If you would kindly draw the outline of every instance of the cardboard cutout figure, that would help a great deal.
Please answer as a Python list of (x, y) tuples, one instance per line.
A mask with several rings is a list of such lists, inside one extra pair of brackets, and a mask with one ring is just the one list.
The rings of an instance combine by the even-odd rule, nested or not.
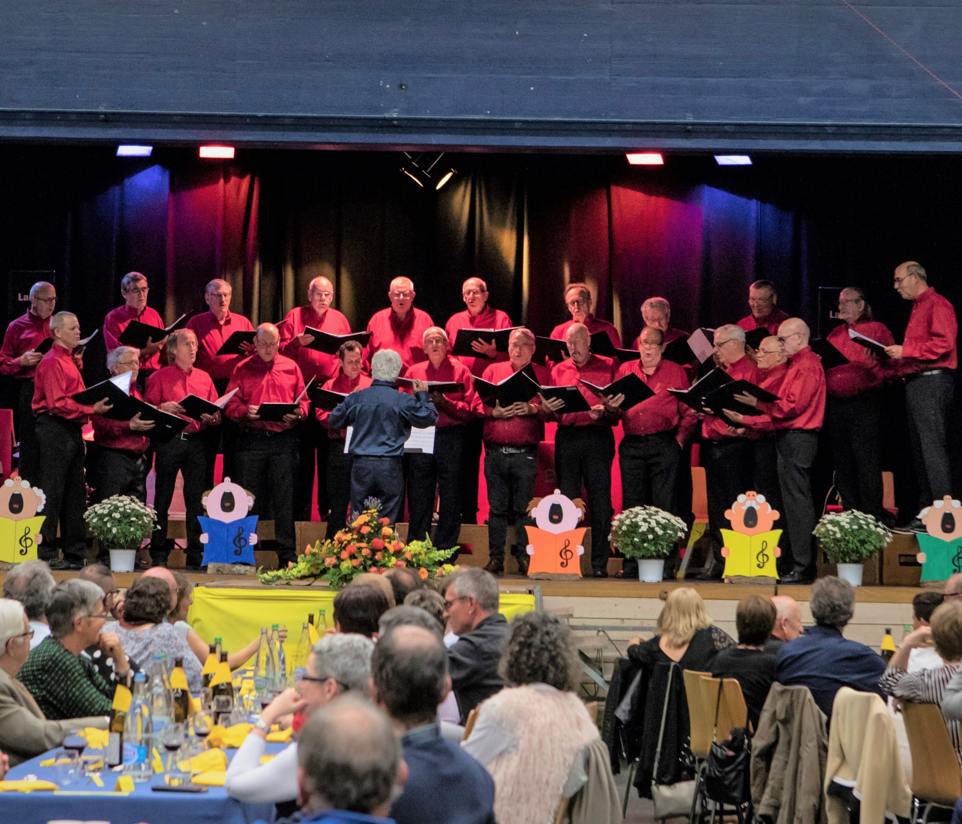
[(247, 516), (254, 502), (254, 498), (240, 486), (226, 478), (207, 493), (201, 500), (209, 517), (198, 517), (202, 530), (201, 541), (205, 546), (203, 565), (211, 563), (231, 564), (235, 563), (256, 564), (252, 546), (257, 543), (256, 527), (258, 516)]
[(544, 498), (536, 498), (531, 501), (528, 511), (538, 526), (526, 526), (529, 543), (525, 549), (530, 557), (528, 577), (546, 579), (574, 577), (581, 578), (580, 556), (584, 554), (583, 538), (587, 528), (576, 528), (579, 521), (583, 519), (585, 507), (580, 499), (571, 500), (555, 489), (553, 494)]
[(733, 526), (732, 530), (721, 529), (724, 543), (721, 553), (725, 560), (724, 577), (744, 576), (778, 578), (776, 560), (781, 553), (778, 543), (783, 530), (773, 530), (772, 527), (779, 517), (779, 512), (773, 509), (764, 496), (752, 490), (740, 495), (725, 514)]
[(0, 562), (17, 563), (37, 559), (37, 546), (42, 538), (40, 530), (45, 517), (37, 514), (42, 511), (46, 502), (45, 495), (42, 490), (31, 486), (29, 482), (18, 477), (5, 480), (0, 490)]
[(922, 565), (921, 581), (934, 581), (945, 580), (951, 575), (962, 571), (962, 502), (947, 495), (920, 511), (919, 516), (926, 528), (926, 534), (917, 535), (920, 547), (917, 559)]

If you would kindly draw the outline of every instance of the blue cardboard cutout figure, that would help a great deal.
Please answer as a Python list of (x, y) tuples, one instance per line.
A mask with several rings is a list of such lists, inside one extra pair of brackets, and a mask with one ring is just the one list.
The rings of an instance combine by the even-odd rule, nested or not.
[(240, 486), (225, 477), (222, 483), (218, 484), (203, 497), (202, 502), (209, 517), (198, 517), (202, 530), (201, 541), (205, 547), (203, 564), (216, 563), (228, 564), (239, 563), (255, 565), (253, 546), (259, 540), (256, 532), (257, 516), (247, 516), (255, 499)]

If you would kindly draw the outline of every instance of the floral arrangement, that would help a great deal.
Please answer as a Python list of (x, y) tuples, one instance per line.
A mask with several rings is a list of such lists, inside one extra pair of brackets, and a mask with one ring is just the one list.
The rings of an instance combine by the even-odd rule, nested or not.
[(380, 503), (375, 499), (369, 499), (364, 502), (367, 509), (346, 528), (339, 531), (332, 540), (316, 543), (314, 547), (307, 546), (296, 562), (290, 562), (286, 568), (272, 571), (259, 571), (259, 580), (265, 584), (311, 578), (326, 580), (333, 589), (341, 589), (362, 573), (382, 574), (396, 567), (408, 567), (414, 569), (423, 580), (431, 581), (455, 571), (458, 567), (444, 563), (457, 549), (438, 549), (428, 540), (402, 543), (387, 518), (378, 518)]
[(106, 549), (138, 549), (144, 541), (151, 537), (155, 527), (156, 519), (155, 510), (131, 496), (115, 495), (86, 509), (84, 518), (91, 532)]
[(855, 510), (850, 510), (838, 513), (828, 513), (822, 516), (813, 533), (818, 539), (829, 561), (836, 564), (841, 563), (862, 564), (890, 542), (892, 535), (891, 531), (871, 515)]
[(619, 550), (626, 558), (642, 560), (654, 560), (666, 557), (679, 540), (683, 539), (687, 533), (687, 526), (683, 520), (663, 510), (653, 506), (642, 506), (626, 509), (613, 519), (611, 532), (609, 538), (611, 546)]

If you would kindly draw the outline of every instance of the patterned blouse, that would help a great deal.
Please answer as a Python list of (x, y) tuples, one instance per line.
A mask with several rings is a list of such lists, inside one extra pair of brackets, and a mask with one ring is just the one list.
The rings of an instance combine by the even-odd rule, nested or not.
[(189, 688), (194, 695), (200, 693), (202, 684), (201, 672), (202, 666), (186, 640), (173, 625), (168, 623), (156, 624), (142, 630), (122, 628), (119, 622), (111, 622), (105, 625), (103, 632), (114, 632), (118, 634), (123, 648), (129, 659), (137, 664), (142, 671), (149, 674), (150, 665), (154, 654), (166, 654), (169, 671), (173, 669), (176, 658), (182, 658)]
[(49, 636), (29, 654), (29, 658), (18, 673), (18, 678), (29, 691), (48, 720), (60, 720), (91, 716), (102, 716), (110, 714), (114, 687), (100, 675), (92, 661), (84, 656), (72, 654), (59, 640)]
[[(885, 694), (919, 703), (932, 703), (940, 706), (946, 686), (959, 667), (948, 663), (941, 667), (910, 673), (900, 667), (889, 665), (879, 681), (879, 687)], [(962, 764), (962, 738), (959, 720), (944, 719), (956, 754)]]

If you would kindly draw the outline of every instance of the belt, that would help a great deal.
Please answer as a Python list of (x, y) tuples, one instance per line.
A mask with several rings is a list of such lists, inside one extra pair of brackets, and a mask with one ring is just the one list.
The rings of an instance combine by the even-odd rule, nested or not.
[(917, 376), (926, 376), (939, 374), (950, 371), (950, 370), (942, 368), (933, 369), (924, 371), (917, 373)]
[(485, 450), (488, 451), (506, 454), (525, 454), (534, 452), (538, 449), (536, 444), (528, 445), (513, 446), (494, 444), (485, 444)]
[(184, 441), (188, 441), (194, 439), (194, 438), (203, 434), (205, 430), (201, 430), (196, 432), (189, 433), (182, 430), (178, 435), (179, 439)]

